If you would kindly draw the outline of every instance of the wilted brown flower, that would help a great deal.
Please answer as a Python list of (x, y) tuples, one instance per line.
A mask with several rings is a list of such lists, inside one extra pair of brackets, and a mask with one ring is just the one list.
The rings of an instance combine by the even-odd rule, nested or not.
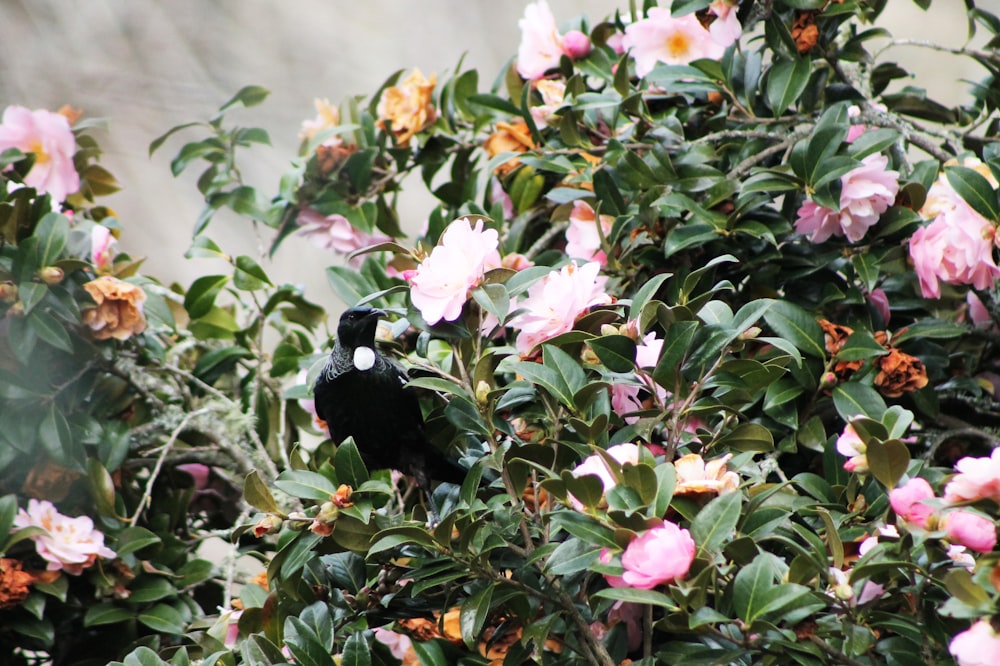
[(432, 93), (436, 84), (436, 77), (433, 73), (427, 80), (419, 69), (415, 69), (398, 87), (387, 88), (382, 94), (378, 109), (379, 117), (378, 126), (386, 130), (386, 120), (391, 124), (391, 130), (396, 138), (397, 145), (407, 147), (411, 138), (436, 120), (437, 113), (432, 103)]
[(331, 500), (338, 508), (347, 508), (353, 506), (353, 501), (351, 501), (352, 487), (346, 484), (341, 484), (333, 496), (331, 496)]
[(875, 387), (884, 395), (888, 397), (899, 397), (904, 393), (918, 390), (928, 385), (928, 379), (925, 367), (920, 360), (893, 347), (889, 347), (889, 354), (876, 358), (874, 362), (878, 372), (874, 380)]
[(18, 560), (9, 558), (0, 558), (0, 609), (12, 608), (22, 603), (28, 597), (30, 585), (34, 582), (35, 578), (31, 573), (22, 570), (22, 562)]
[(29, 471), (21, 490), (29, 497), (37, 499), (46, 499), (53, 502), (58, 502), (65, 498), (69, 491), (73, 482), (82, 476), (82, 474), (57, 464), (48, 458), (44, 457)]
[(811, 11), (798, 11), (791, 27), (791, 36), (795, 43), (797, 49), (800, 54), (804, 54), (814, 48), (818, 40), (819, 32), (818, 28), (815, 23), (815, 12)]
[(145, 330), (146, 322), (142, 306), (147, 297), (141, 288), (110, 276), (102, 276), (84, 285), (85, 289), (98, 305), (83, 311), (83, 321), (92, 331), (94, 338), (101, 340), (111, 338), (124, 340)]
[[(484, 148), (491, 158), (499, 154), (507, 152), (525, 152), (536, 148), (526, 121), (518, 118), (513, 124), (502, 121), (496, 122), (496, 131), (488, 137), (484, 144)], [(495, 173), (501, 176), (505, 175), (515, 169), (520, 164), (520, 160), (514, 157), (495, 168)]]
[[(844, 346), (848, 337), (854, 332), (852, 328), (836, 324), (824, 319), (817, 320), (824, 332), (824, 344), (827, 351), (831, 356), (835, 356)], [(832, 370), (838, 379), (845, 379), (863, 366), (864, 360), (856, 360), (854, 361), (837, 361)]]

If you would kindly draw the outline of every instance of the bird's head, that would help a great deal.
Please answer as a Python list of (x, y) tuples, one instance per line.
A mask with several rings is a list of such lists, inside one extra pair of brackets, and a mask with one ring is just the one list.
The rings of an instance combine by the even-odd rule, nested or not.
[(361, 346), (373, 348), (378, 319), (386, 315), (385, 311), (367, 306), (351, 307), (343, 312), (340, 318), (337, 333), (338, 341), (343, 347), (352, 348)]

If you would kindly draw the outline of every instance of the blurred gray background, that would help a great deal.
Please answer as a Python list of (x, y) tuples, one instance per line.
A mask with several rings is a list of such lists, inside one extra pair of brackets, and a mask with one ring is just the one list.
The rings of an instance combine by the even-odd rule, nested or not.
[[(142, 272), (169, 283), (215, 270), (206, 259), (183, 259), (202, 200), (193, 183), (198, 170), (174, 180), (168, 162), (184, 140), (200, 135), (183, 133), (150, 158), (148, 143), (174, 125), (207, 118), (239, 88), (250, 83), (265, 86), (272, 94), (262, 107), (233, 114), (234, 121), (268, 129), (274, 148), (256, 148), (243, 160), (248, 181), (270, 195), (297, 150), (300, 122), (314, 116), (313, 98), (329, 98), (334, 104), (350, 94), (370, 94), (395, 70), (416, 67), (444, 78), (465, 54), (465, 66), (479, 69), (481, 89), (487, 87), (517, 50), (520, 35), (517, 23), (528, 0), (485, 1), (453, 0), (360, 0), (0, 0), (0, 108), (13, 104), (54, 110), (67, 103), (84, 111), (86, 117), (106, 117), (111, 129), (96, 134), (105, 151), (102, 164), (116, 175), (125, 189), (103, 201), (116, 210), (124, 229), (121, 247), (132, 255), (148, 257)], [(959, 48), (967, 42), (967, 19), (963, 0), (938, 0), (924, 13), (910, 0), (892, 0), (880, 23), (897, 38), (920, 39)], [(980, 80), (985, 72), (965, 59), (915, 47), (895, 47), (889, 56), (917, 75), (910, 83), (928, 88), (933, 97), (949, 105), (966, 99), (967, 87), (960, 79)], [(290, 238), (267, 270), (275, 281), (305, 284), (309, 298), (333, 309), (340, 305), (325, 281), (324, 268), (339, 261), (300, 238)], [(219, 217), (209, 230), (226, 252), (256, 254), (261, 244), (243, 221)], [(628, 11), (627, 0), (548, 0), (561, 26), (583, 13), (595, 22), (617, 9)], [(405, 229), (418, 230), (434, 202), (426, 194), (409, 193), (401, 212)], [(1000, 13), (1000, 0), (979, 0), (978, 6)]]

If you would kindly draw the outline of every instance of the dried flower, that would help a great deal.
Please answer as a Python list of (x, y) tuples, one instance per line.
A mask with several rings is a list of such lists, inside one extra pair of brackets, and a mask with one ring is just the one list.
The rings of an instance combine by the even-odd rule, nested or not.
[(407, 148), (411, 138), (434, 122), (437, 117), (437, 112), (432, 103), (432, 94), (436, 84), (436, 77), (433, 73), (427, 80), (419, 69), (415, 69), (398, 87), (390, 87), (383, 92), (378, 107), (379, 120), (377, 124), (381, 129), (387, 129), (386, 122), (390, 124), (398, 146)]
[(0, 558), (0, 609), (8, 609), (20, 605), (28, 596), (31, 584), (35, 581), (35, 577), (22, 569), (23, 565), (21, 561), (9, 558)]
[(878, 370), (874, 383), (875, 387), (884, 395), (888, 397), (899, 397), (904, 393), (921, 389), (929, 383), (925, 367), (920, 360), (893, 347), (889, 347), (889, 354), (875, 358), (873, 362)]
[(145, 330), (146, 322), (142, 306), (146, 296), (141, 288), (110, 276), (102, 276), (84, 285), (84, 289), (91, 295), (98, 306), (83, 310), (83, 323), (91, 329), (94, 337), (99, 340), (113, 338), (124, 340)]
[[(491, 159), (499, 154), (509, 152), (525, 152), (536, 148), (526, 121), (519, 118), (512, 123), (501, 121), (497, 122), (495, 132), (488, 137), (484, 143), (484, 148)], [(500, 176), (508, 174), (520, 165), (520, 160), (514, 157), (495, 167), (495, 173)]]

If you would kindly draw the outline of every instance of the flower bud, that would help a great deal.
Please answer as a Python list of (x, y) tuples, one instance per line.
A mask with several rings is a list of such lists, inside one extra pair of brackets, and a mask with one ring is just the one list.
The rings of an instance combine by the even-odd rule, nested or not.
[(0, 282), (0, 300), (8, 302), (13, 302), (17, 300), (18, 294), (18, 288), (13, 282), (8, 280), (9, 281)]
[(268, 534), (278, 533), (283, 523), (281, 518), (273, 514), (269, 514), (263, 518), (254, 526), (253, 531), (255, 537), (260, 538)]
[(475, 394), (476, 400), (479, 405), (486, 405), (488, 401), (489, 395), (491, 388), (490, 384), (484, 380), (482, 380), (477, 383)]
[(838, 379), (835, 373), (831, 372), (827, 372), (822, 375), (820, 384), (820, 388), (825, 389), (830, 389), (836, 386), (838, 382)]
[(737, 338), (742, 341), (750, 340), (754, 339), (758, 337), (762, 331), (761, 327), (755, 326), (751, 326), (742, 332)]
[(591, 41), (587, 35), (578, 30), (570, 30), (562, 37), (562, 50), (565, 55), (572, 60), (575, 60), (584, 57), (590, 53), (592, 49)]
[(18, 300), (10, 306), (6, 314), (7, 318), (18, 318), (23, 317), (25, 313), (23, 301)]
[(330, 499), (337, 508), (346, 508), (350, 507), (354, 504), (351, 500), (351, 496), (353, 491), (352, 487), (346, 484), (341, 484), (338, 488), (336, 492)]
[(330, 524), (336, 521), (339, 516), (340, 508), (332, 501), (327, 501), (322, 504), (319, 512), (316, 516), (314, 522), (318, 521), (319, 523)]
[(61, 283), (65, 276), (63, 269), (55, 266), (48, 266), (39, 270), (38, 277), (46, 284), (52, 286)]

